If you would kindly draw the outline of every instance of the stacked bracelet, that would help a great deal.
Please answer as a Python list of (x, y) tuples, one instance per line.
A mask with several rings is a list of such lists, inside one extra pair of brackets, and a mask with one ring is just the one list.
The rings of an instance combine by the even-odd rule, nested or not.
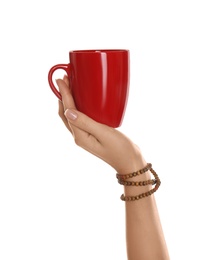
[[(118, 180), (118, 183), (125, 186), (138, 186), (136, 187), (150, 185), (154, 185), (156, 186), (152, 189), (144, 193), (139, 194), (134, 196), (126, 196), (123, 194), (120, 196), (121, 200), (126, 201), (133, 201), (141, 199), (149, 196), (156, 192), (159, 187), (161, 183), (161, 182), (156, 172), (152, 169), (152, 166), (149, 162), (145, 167), (135, 172), (128, 174), (124, 175), (117, 173), (116, 176)], [(131, 181), (127, 181), (127, 179), (135, 177), (148, 171), (148, 170), (152, 173), (155, 179), (151, 179), (151, 180), (135, 182)]]
[(124, 181), (119, 179), (118, 182), (120, 184), (126, 186), (145, 186), (151, 184), (153, 185), (156, 184), (157, 179), (156, 181), (156, 179), (152, 179), (147, 181), (141, 181), (137, 182), (129, 181)]
[(146, 172), (152, 168), (152, 164), (148, 163), (145, 167), (135, 172), (127, 174), (123, 175), (125, 174), (121, 174), (117, 173), (116, 176), (118, 180), (120, 180), (118, 179), (124, 180), (135, 177)]

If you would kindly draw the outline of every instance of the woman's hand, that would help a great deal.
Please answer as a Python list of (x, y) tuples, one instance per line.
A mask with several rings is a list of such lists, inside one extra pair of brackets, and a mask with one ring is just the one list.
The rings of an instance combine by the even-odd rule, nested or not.
[[(81, 112), (77, 111), (69, 87), (68, 77), (64, 77), (63, 81), (60, 78), (57, 82), (62, 98), (62, 102), (59, 100), (59, 114), (67, 128), (72, 134), (75, 140), (76, 144), (105, 161), (115, 169), (119, 174), (125, 174), (133, 172), (143, 168), (146, 164), (145, 160), (143, 159), (139, 149), (133, 142), (120, 132), (118, 130), (96, 122)], [(128, 259), (169, 259), (169, 257), (155, 201), (153, 195), (131, 202), (125, 203), (126, 211), (126, 231), (127, 251)], [(136, 196), (145, 193), (151, 189), (150, 185), (146, 186), (124, 186), (124, 192), (125, 196)], [(141, 174), (133, 178), (138, 182), (141, 181), (145, 181), (150, 179), (150, 173), (145, 171), (145, 174)]]
[(75, 143), (89, 152), (100, 158), (106, 162), (115, 169), (118, 173), (125, 174), (135, 171), (144, 167), (146, 164), (145, 160), (143, 159), (139, 149), (132, 141), (116, 129), (107, 126), (99, 123), (93, 120), (84, 114), (76, 110), (75, 104), (71, 93), (69, 87), (69, 81), (67, 76), (64, 76), (64, 80), (60, 79), (56, 80), (58, 86), (62, 97), (62, 101), (59, 101), (59, 114), (64, 123), (67, 128), (72, 134), (75, 140)]

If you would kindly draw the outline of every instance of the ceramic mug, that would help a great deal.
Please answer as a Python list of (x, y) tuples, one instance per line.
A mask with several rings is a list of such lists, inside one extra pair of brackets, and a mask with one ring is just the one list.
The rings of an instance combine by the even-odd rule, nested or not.
[(130, 75), (129, 60), (129, 50), (119, 49), (103, 49), (99, 50), (75, 50), (69, 52), (69, 58), (70, 62), (67, 64), (59, 64), (54, 66), (49, 70), (48, 77), (49, 85), (56, 96), (60, 99), (62, 98), (60, 93), (55, 86), (52, 79), (54, 72), (58, 69), (62, 69), (66, 72), (69, 79), (71, 92), (75, 102), (76, 108), (80, 111), (98, 122), (102, 123), (115, 128), (119, 127), (122, 123), (127, 103), (129, 88), (129, 79)]

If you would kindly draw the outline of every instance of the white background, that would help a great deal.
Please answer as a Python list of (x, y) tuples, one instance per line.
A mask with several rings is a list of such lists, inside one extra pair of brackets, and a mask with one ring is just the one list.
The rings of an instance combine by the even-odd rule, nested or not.
[(220, 115), (221, 109), (220, 95), (221, 79), (221, 15), (220, 1), (210, 0), (162, 1), (124, 1), (120, 0), (104, 1), (69, 0), (57, 1), (1, 1), (0, 8), (0, 83), (1, 87), (0, 118), (0, 260), (31, 259), (52, 260), (87, 259), (126, 259), (124, 217), (124, 203), (119, 200), (123, 188), (115, 180), (115, 172), (112, 168), (75, 145), (72, 137), (66, 130), (57, 114), (57, 99), (48, 86), (47, 75), (49, 68), (58, 63), (68, 63), (68, 51), (76, 49), (109, 48), (125, 48), (130, 50), (131, 60), (131, 80), (128, 104), (123, 124), (119, 129), (139, 145), (147, 161), (151, 162), (162, 180), (162, 185), (156, 194), (156, 198), (165, 235), (172, 260), (221, 259), (220, 242), (221, 225), (220, 200), (221, 196), (220, 187), (221, 137)]

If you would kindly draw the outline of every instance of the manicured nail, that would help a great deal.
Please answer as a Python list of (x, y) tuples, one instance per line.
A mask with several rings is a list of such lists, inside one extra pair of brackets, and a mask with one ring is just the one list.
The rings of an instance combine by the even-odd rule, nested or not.
[(77, 116), (77, 114), (76, 113), (69, 109), (68, 109), (65, 111), (65, 115), (68, 119), (72, 120), (76, 120)]

